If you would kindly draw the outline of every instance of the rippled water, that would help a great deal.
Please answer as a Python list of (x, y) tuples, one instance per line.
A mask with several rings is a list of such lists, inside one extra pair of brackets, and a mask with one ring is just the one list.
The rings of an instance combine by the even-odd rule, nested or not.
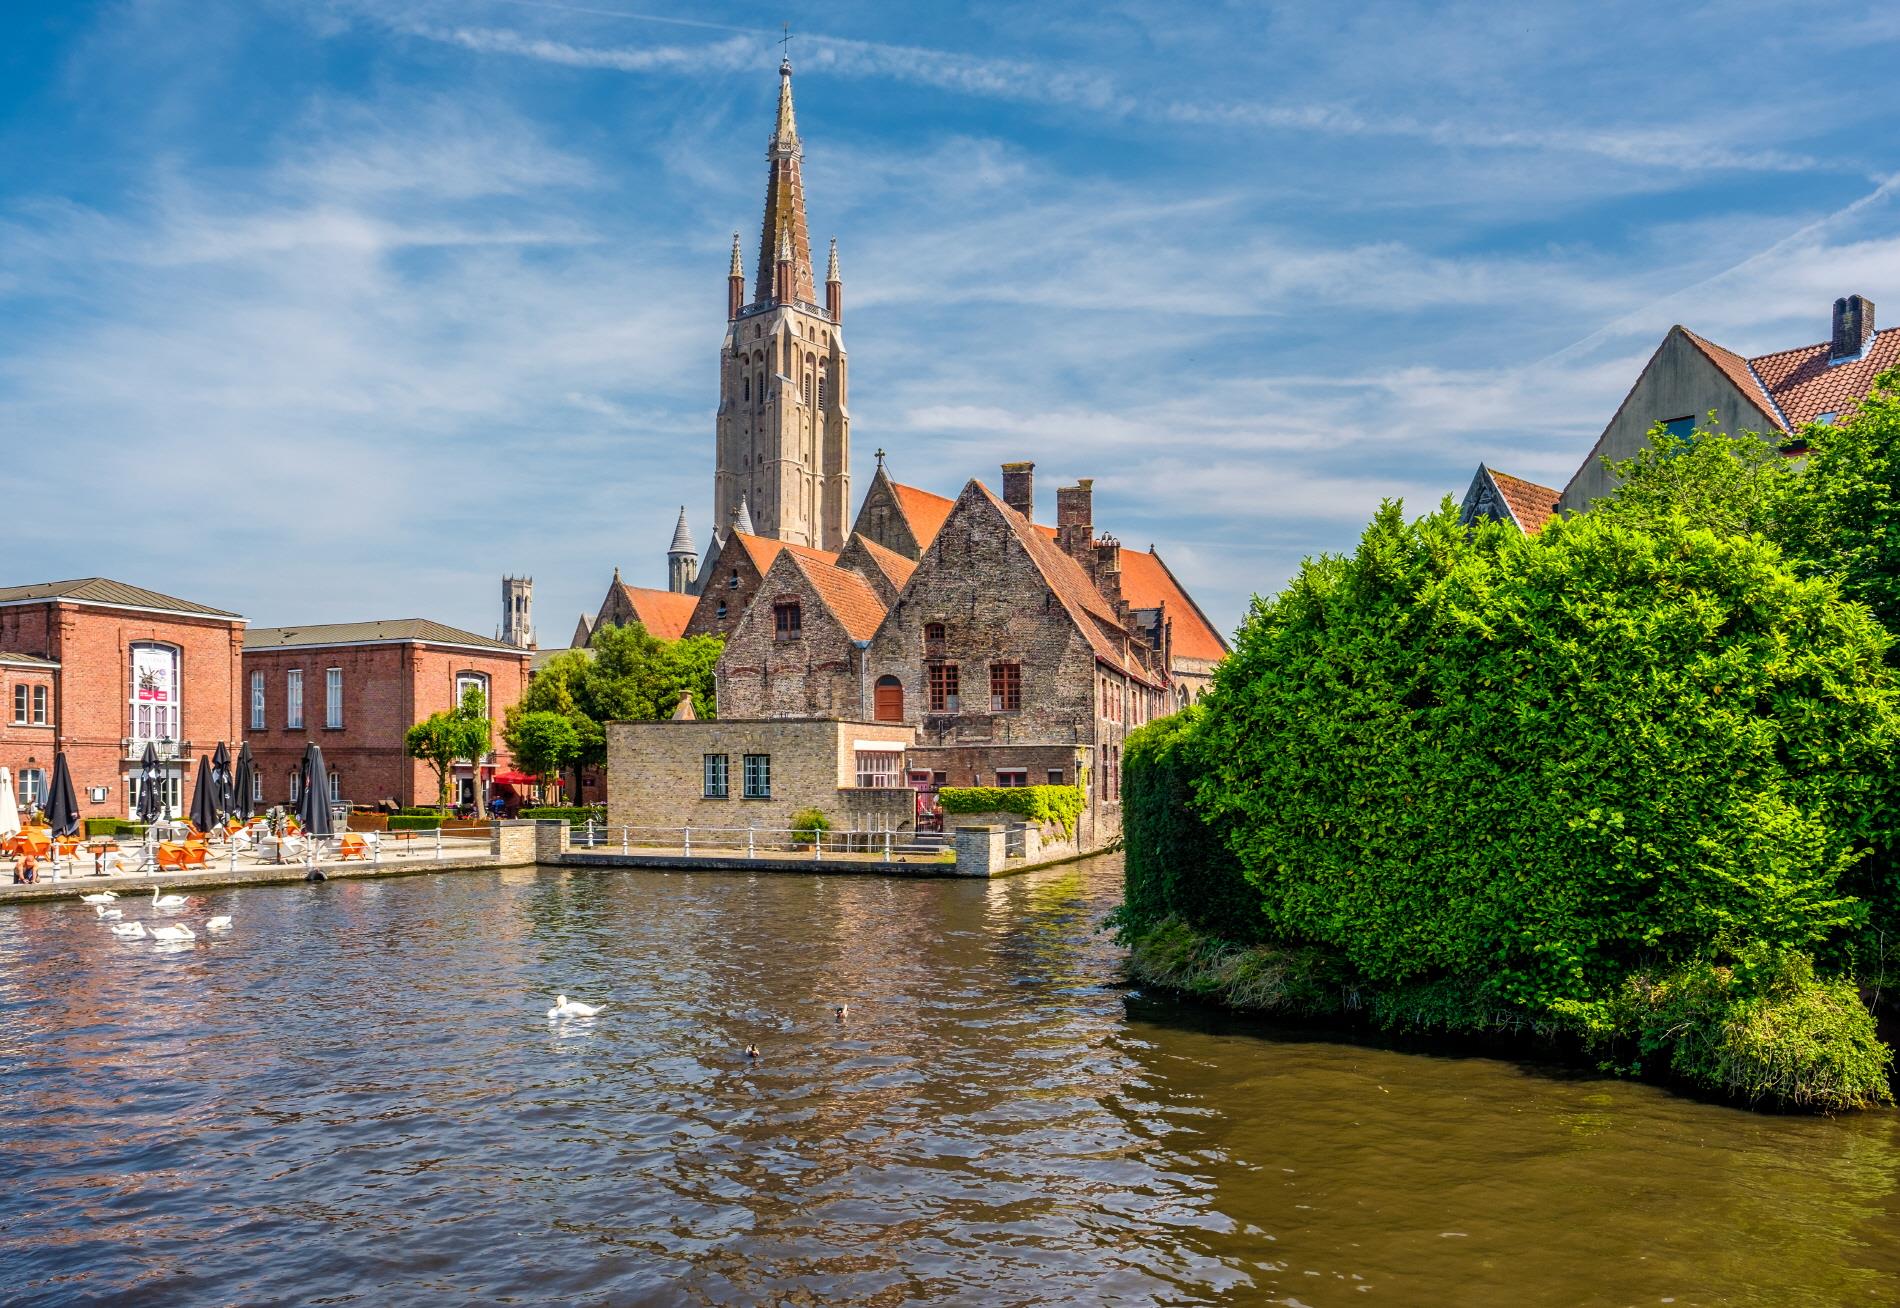
[[(113, 938), (81, 907), (42, 904), (9, 910), (0, 955), (0, 1280), (7, 1304), (787, 1303), (1828, 1304), (1900, 1303), (1900, 1118), (1886, 1113), (1830, 1121), (1757, 1116), (1557, 1069), (1433, 1056), (1270, 1031), (1121, 990), (1114, 947), (1094, 926), (1119, 895), (1113, 861), (995, 883), (574, 872), (464, 873), (213, 893), (182, 915), (233, 914), (237, 930), (173, 953)], [(557, 989), (607, 1005), (599, 1019), (554, 1025), (544, 1016)]]

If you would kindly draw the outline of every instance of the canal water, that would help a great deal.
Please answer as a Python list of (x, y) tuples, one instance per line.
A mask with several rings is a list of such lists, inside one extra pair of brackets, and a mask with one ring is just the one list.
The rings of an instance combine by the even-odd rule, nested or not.
[[(526, 870), (215, 892), (175, 920), (231, 914), (235, 929), (172, 951), (116, 939), (79, 905), (12, 909), (0, 930), (0, 1292), (5, 1304), (760, 1304), (1812, 1305), (1900, 1303), (1900, 1115), (1823, 1120), (1755, 1115), (1556, 1067), (1419, 1053), (1273, 1030), (1127, 991), (1099, 922), (1119, 897), (1118, 863), (1101, 859), (999, 883)], [(546, 1012), (558, 990), (603, 1006), (594, 1020), (551, 1023)]]

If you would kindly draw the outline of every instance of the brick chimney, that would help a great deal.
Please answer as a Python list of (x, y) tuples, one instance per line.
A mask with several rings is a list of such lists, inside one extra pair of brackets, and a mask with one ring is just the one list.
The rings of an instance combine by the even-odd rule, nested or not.
[(1079, 479), (1075, 486), (1057, 488), (1057, 539), (1060, 547), (1087, 570), (1093, 562), (1092, 479)]
[(1836, 300), (1833, 304), (1830, 361), (1858, 358), (1875, 335), (1875, 307), (1873, 302), (1859, 295), (1850, 295)]
[(1092, 546), (1093, 564), (1090, 570), (1098, 589), (1125, 624), (1129, 615), (1122, 593), (1121, 545), (1112, 537), (1106, 537)]
[(1006, 503), (1030, 522), (1034, 523), (1033, 462), (1002, 463), (1002, 497)]

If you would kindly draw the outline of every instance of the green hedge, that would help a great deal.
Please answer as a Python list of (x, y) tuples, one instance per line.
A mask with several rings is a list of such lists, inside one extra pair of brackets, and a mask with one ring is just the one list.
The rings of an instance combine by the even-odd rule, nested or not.
[(1073, 836), (1076, 822), (1086, 806), (1086, 797), (1079, 786), (1037, 785), (1021, 787), (988, 787), (946, 788), (938, 791), (938, 799), (944, 813), (964, 814), (996, 811), (1012, 813), (1036, 822), (1058, 824), (1066, 836)]
[(522, 808), (516, 816), (523, 819), (559, 819), (568, 821), (571, 825), (582, 825), (590, 819), (597, 824), (605, 824), (605, 806), (581, 806), (575, 807), (543, 806)]
[(441, 827), (443, 820), (440, 815), (400, 814), (389, 818), (388, 830), (394, 831), (405, 830), (434, 830)]
[(397, 815), (407, 817), (439, 817), (453, 814), (453, 808), (444, 809), (438, 806), (424, 806), (420, 807), (406, 807), (399, 810)]
[(1138, 728), (1125, 738), (1122, 762), (1122, 807), (1124, 847), (1124, 905), (1117, 919), (1125, 932), (1143, 930), (1171, 918), (1238, 944), (1262, 940), (1265, 924), (1259, 892), (1250, 885), (1215, 833), (1194, 808), (1194, 781), (1204, 765), (1194, 752), (1195, 730), (1205, 709), (1199, 704)]
[(83, 829), (87, 838), (102, 837), (117, 838), (121, 837), (142, 838), (146, 831), (146, 824), (140, 822), (115, 818), (85, 818), (83, 822)]

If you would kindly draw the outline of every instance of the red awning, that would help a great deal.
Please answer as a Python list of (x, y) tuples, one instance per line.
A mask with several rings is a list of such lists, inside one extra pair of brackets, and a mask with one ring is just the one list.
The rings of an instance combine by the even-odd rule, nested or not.
[(491, 782), (511, 785), (534, 784), (539, 778), (517, 771), (499, 772), (491, 778)]

